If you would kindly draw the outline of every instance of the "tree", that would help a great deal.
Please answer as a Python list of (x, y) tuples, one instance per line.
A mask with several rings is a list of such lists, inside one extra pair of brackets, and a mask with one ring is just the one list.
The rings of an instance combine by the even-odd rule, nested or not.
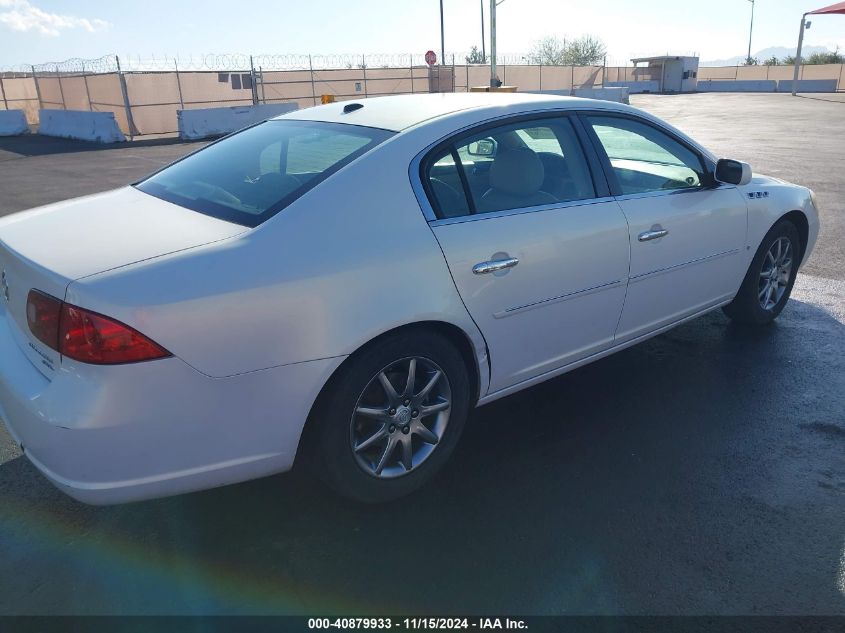
[(769, 66), (776, 66), (780, 64), (780, 63), (779, 59), (775, 56), (774, 55), (764, 61), (764, 65)]
[(530, 63), (545, 65), (596, 65), (603, 62), (606, 52), (606, 48), (601, 40), (590, 35), (586, 35), (570, 41), (560, 39), (554, 36), (548, 36), (536, 41), (527, 58)]
[(795, 64), (796, 60), (795, 56), (793, 55), (788, 55), (783, 58), (781, 64), (791, 66)]
[(477, 46), (472, 46), (469, 54), (465, 58), (467, 64), (483, 64), (487, 63), (485, 56), (479, 51)]
[(747, 57), (744, 63), (745, 66), (754, 66), (759, 65), (759, 61), (757, 58), (753, 57)]
[(838, 64), (845, 63), (845, 57), (839, 51), (838, 45), (834, 52), (817, 52), (810, 55), (805, 61), (806, 64), (816, 65), (817, 64)]

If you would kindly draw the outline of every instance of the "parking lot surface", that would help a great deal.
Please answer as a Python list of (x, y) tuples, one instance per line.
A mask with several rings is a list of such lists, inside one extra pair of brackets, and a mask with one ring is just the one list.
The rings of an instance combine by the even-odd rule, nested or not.
[[(200, 493), (115, 507), (84, 507), (53, 489), (0, 430), (0, 614), (237, 614), (241, 613), (356, 614), (845, 614), (845, 287), (843, 181), (845, 102), (780, 95), (641, 96), (631, 102), (669, 120), (722, 155), (749, 161), (757, 171), (814, 187), (822, 204), (822, 234), (812, 260), (799, 277), (791, 302), (775, 325), (758, 331), (733, 325), (718, 311), (635, 347), (474, 411), (461, 443), (444, 473), (419, 493), (387, 506), (362, 506), (338, 498), (300, 472)], [(0, 140), (0, 214), (124, 184), (199, 146), (165, 142), (138, 143), (103, 149), (56, 139)]]

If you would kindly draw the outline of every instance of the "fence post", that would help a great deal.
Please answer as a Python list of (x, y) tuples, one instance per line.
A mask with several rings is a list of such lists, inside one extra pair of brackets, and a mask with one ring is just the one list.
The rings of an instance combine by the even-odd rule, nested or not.
[(366, 71), (366, 59), (365, 55), (362, 55), (362, 65), (361, 63), (363, 74), (363, 86), (366, 99), (368, 96), (367, 78)]
[(538, 90), (542, 90), (542, 69), (543, 65), (541, 61), (539, 67), (539, 86)]
[(410, 70), (411, 90), (411, 94), (415, 94), (414, 85), (414, 75), (413, 56), (413, 52), (410, 56), (409, 66)]
[(180, 109), (184, 110), (184, 105), (182, 89), (181, 84), (178, 67), (178, 61), (174, 57), (175, 78), (176, 76), (177, 87), (179, 98), (180, 105)]
[(842, 81), (843, 73), (843, 68), (845, 68), (845, 64), (840, 64), (840, 69), (839, 78), (837, 84), (837, 90), (839, 90), (843, 89)]
[(312, 57), (309, 53), (309, 71), (311, 87), (313, 105), (317, 105), (316, 97), (315, 82), (313, 66)]
[(250, 54), (250, 64), (251, 84), (251, 89), (252, 99), (253, 105), (257, 105), (258, 101), (257, 85), (256, 80), (256, 74), (254, 68), (253, 56)]
[(466, 78), (465, 84), (466, 92), (470, 92), (469, 77), (469, 70), (468, 72), (469, 67), (469, 63), (468, 62), (465, 66), (465, 70)]
[[(36, 93), (39, 107), (39, 110), (43, 109), (43, 104), (41, 96), (40, 89), (36, 72), (34, 66), (31, 66), (31, 69), (35, 86)], [(40, 121), (40, 115), (39, 118)]]
[(574, 65), (570, 65), (571, 72), (570, 89), (570, 95), (571, 97), (574, 93)]
[(451, 77), (452, 91), (454, 94), (455, 90), (455, 56), (453, 53), (452, 58), (452, 62)]
[(124, 75), (121, 69), (119, 57), (115, 56), (116, 63), (119, 82), (124, 103), (124, 106), (127, 119), (127, 124), (130, 140), (132, 140), (137, 133), (137, 129), (134, 123), (127, 87)]
[(602, 76), (602, 82), (601, 87), (603, 88), (605, 87), (606, 79), (607, 68), (606, 59), (606, 54), (603, 59)]
[(56, 69), (55, 71), (58, 82), (59, 89), (62, 102), (62, 107), (65, 111), (67, 109), (66, 106), (61, 78), (59, 71), (58, 64), (56, 64)]
[(91, 100), (89, 86), (87, 79), (87, 74), (85, 73), (84, 62), (82, 64), (82, 71), (84, 84), (85, 86), (86, 96), (88, 103), (89, 111), (93, 111), (93, 106)]
[(3, 102), (4, 104), (4, 108), (5, 110), (9, 110), (8, 104), (5, 91), (3, 84), (3, 77), (1, 72), (0, 75), (0, 95), (2, 95)]

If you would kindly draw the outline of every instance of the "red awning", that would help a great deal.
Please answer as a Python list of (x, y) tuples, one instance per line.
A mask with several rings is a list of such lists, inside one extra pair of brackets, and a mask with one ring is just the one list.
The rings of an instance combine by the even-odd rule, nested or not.
[(835, 4), (809, 12), (808, 14), (845, 14), (845, 2), (840, 2)]

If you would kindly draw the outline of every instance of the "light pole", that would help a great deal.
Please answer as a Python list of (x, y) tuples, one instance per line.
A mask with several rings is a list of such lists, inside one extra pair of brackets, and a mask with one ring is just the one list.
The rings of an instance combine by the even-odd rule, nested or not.
[(491, 46), (490, 69), (490, 88), (495, 87), (496, 81), (496, 0), (490, 0), (490, 26)]
[(755, 0), (749, 0), (752, 6), (751, 13), (750, 29), (749, 33), (748, 52), (746, 60), (746, 64), (751, 64), (751, 50), (753, 29), (754, 11)]
[(486, 58), (485, 30), (484, 23), (484, 0), (480, 0), (481, 20), (481, 32), (482, 54), (482, 62), (486, 63), (487, 59)]
[(441, 65), (445, 65), (445, 49), (444, 26), (443, 4), (443, 0), (440, 0), (440, 19), (441, 41)]
[(505, 0), (490, 0), (490, 23), (491, 45), (491, 50), (490, 67), (491, 71), (490, 82), (490, 87), (493, 88), (498, 87), (499, 83), (496, 76), (496, 6)]

